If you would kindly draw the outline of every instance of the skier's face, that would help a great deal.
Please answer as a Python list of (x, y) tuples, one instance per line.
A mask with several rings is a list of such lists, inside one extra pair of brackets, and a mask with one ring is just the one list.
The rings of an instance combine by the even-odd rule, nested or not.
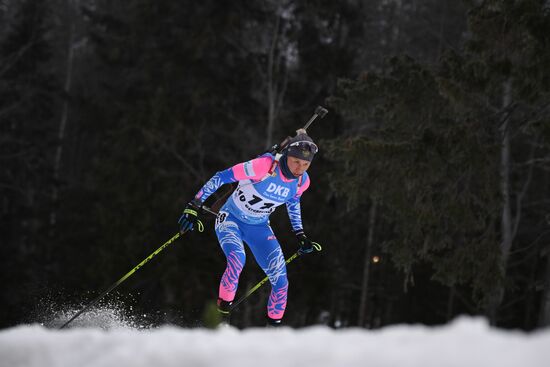
[(287, 159), (287, 163), (288, 167), (294, 176), (297, 177), (301, 176), (309, 167), (311, 163), (309, 161), (301, 159), (294, 157), (288, 156)]

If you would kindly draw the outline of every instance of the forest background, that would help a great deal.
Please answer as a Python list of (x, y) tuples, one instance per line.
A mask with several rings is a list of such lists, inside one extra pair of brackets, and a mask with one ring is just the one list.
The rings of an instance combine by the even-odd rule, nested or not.
[[(83, 305), (133, 267), (179, 230), (176, 222), (186, 203), (215, 172), (254, 157), (304, 124), (318, 104), (329, 108), (329, 114), (308, 130), (321, 148), (310, 170), (312, 185), (302, 199), (302, 214), (307, 236), (323, 244), (323, 250), (289, 264), (290, 291), (286, 322), (295, 327), (322, 323), (336, 327), (357, 326), (372, 328), (399, 323), (442, 324), (461, 314), (484, 315), (496, 326), (529, 330), (550, 325), (550, 0), (455, 1), (451, 0), (240, 1), (76, 0), (0, 0), (0, 328), (33, 321), (46, 310)], [(206, 232), (185, 235), (133, 275), (110, 298), (154, 324), (196, 325), (215, 299), (225, 260), (214, 235), (212, 218), (205, 216)], [(262, 324), (268, 287), (264, 287), (241, 307), (232, 322), (241, 327)], [(285, 210), (279, 209), (270, 221), (287, 256), (298, 249)], [(250, 255), (241, 279), (241, 292), (264, 277)]]

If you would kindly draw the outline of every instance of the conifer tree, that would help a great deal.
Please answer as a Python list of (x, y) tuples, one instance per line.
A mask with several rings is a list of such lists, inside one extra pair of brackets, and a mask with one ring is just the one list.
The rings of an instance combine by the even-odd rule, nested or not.
[(534, 172), (541, 169), (549, 146), (543, 142), (547, 129), (548, 67), (548, 10), (543, 1), (521, 1), (484, 1), (469, 12), (470, 38), (461, 52), (454, 50), (446, 51), (437, 67), (424, 66), (407, 57), (393, 58), (383, 71), (366, 73), (356, 81), (341, 80), (339, 91), (330, 101), (349, 120), (361, 121), (366, 132), (358, 137), (336, 142), (333, 146), (333, 157), (346, 167), (346, 172), (355, 178), (335, 185), (355, 205), (376, 201), (380, 204), (393, 230), (384, 237), (385, 247), (398, 267), (410, 274), (416, 263), (425, 262), (434, 268), (434, 277), (450, 287), (463, 283), (472, 288), (474, 296), (493, 322), (497, 322), (497, 311), (505, 293), (504, 284), (514, 284), (508, 271), (511, 249), (525, 247), (520, 238), (523, 199), (529, 195), (539, 196), (530, 189)]
[[(9, 274), (19, 274), (18, 279), (36, 280), (35, 273), (26, 269), (31, 269), (38, 264), (51, 261), (51, 248), (47, 246), (43, 235), (48, 229), (47, 214), (51, 204), (49, 198), (48, 191), (51, 187), (52, 175), (52, 145), (54, 137), (52, 129), (52, 121), (55, 111), (55, 97), (57, 90), (50, 62), (51, 56), (51, 47), (48, 40), (49, 25), (47, 1), (21, 1), (6, 34), (0, 43), (0, 164), (0, 195), (3, 199), (0, 226), (2, 234), (2, 258), (13, 259), (2, 267), (2, 272)], [(16, 297), (9, 297), (9, 301), (1, 302), (9, 308), (20, 300)], [(20, 283), (7, 282), (6, 287), (16, 286)], [(11, 294), (10, 289), (5, 289), (3, 296)]]

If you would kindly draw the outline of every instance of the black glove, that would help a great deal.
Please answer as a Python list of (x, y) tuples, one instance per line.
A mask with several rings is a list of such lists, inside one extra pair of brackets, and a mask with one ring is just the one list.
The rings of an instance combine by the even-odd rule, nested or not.
[(306, 237), (306, 236), (302, 230), (295, 232), (295, 233), (300, 245), (300, 250), (299, 248), (298, 252), (300, 255), (312, 253), (314, 249), (314, 243)]
[(178, 222), (180, 226), (180, 233), (184, 233), (188, 231), (193, 231), (196, 225), (198, 226), (200, 232), (202, 232), (203, 228), (202, 222), (199, 219), (199, 215), (202, 211), (201, 207), (202, 203), (195, 199), (193, 201), (189, 202), (184, 210), (182, 215), (179, 219)]

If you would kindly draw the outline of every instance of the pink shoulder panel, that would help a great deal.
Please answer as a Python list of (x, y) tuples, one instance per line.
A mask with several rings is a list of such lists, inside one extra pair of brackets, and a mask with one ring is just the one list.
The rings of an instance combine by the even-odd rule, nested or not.
[(234, 166), (232, 168), (233, 173), (236, 180), (242, 180), (249, 179), (258, 180), (263, 178), (269, 171), (272, 165), (273, 159), (270, 157), (260, 157), (249, 161), (237, 164)]
[(308, 189), (310, 185), (310, 181), (309, 176), (307, 176), (305, 182), (302, 182), (302, 183), (298, 190), (296, 195), (299, 196), (300, 196)]

